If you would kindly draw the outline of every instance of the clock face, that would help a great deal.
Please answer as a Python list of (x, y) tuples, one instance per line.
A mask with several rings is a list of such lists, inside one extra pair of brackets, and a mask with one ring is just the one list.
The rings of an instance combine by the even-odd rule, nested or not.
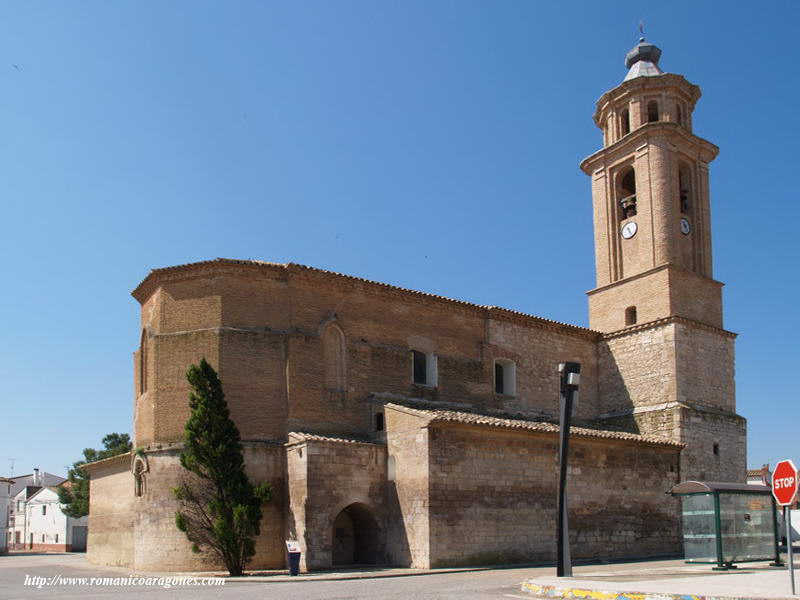
[(691, 231), (691, 226), (689, 222), (686, 218), (681, 218), (680, 223), (680, 229), (681, 231), (684, 235), (688, 235)]
[(636, 222), (631, 221), (624, 225), (621, 231), (621, 234), (624, 239), (629, 239), (633, 237), (636, 233), (638, 228)]

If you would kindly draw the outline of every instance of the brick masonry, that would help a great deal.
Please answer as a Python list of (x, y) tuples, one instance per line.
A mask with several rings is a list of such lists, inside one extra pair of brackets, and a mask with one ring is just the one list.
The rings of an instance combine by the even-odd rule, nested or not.
[[(694, 134), (691, 113), (701, 91), (678, 74), (627, 80), (599, 100), (595, 120), (604, 132), (604, 147), (580, 165), (591, 178), (594, 210), (597, 287), (588, 294), (591, 330), (495, 307), (481, 306), (300, 265), (221, 259), (154, 270), (132, 293), (142, 306), (140, 344), (134, 355), (134, 438), (145, 468), (143, 495), (135, 496), (131, 456), (93, 465), (88, 558), (94, 562), (157, 570), (204, 570), (216, 564), (207, 556), (191, 554), (187, 540), (174, 526), (175, 503), (171, 490), (182, 478), (178, 455), (188, 410), (187, 367), (205, 357), (220, 373), (232, 417), (242, 434), (248, 473), (254, 481), (273, 481), (276, 493), (266, 510), (253, 568), (285, 567), (284, 539), (297, 539), (303, 548), (303, 569), (325, 568), (344, 559), (416, 567), (542, 560), (554, 558), (556, 451), (559, 383), (556, 365), (567, 360), (582, 363), (580, 399), (574, 419), (582, 428), (573, 446), (571, 519), (573, 555), (581, 557), (664, 553), (680, 548), (678, 506), (664, 492), (681, 479), (745, 480), (746, 423), (735, 411), (734, 334), (723, 330), (721, 284), (712, 279), (708, 167), (718, 148)], [(631, 166), (635, 171), (637, 215), (622, 217), (620, 178)], [(514, 393), (495, 393), (495, 361), (515, 365)], [(412, 350), (425, 353), (430, 379), (425, 385), (412, 381)], [(637, 235), (624, 240), (619, 229), (635, 218)], [(656, 101), (660, 120), (648, 123), (647, 105)], [(688, 185), (688, 209), (678, 201)], [(690, 233), (680, 231), (680, 218), (690, 222)], [(631, 130), (621, 127), (627, 113)]]

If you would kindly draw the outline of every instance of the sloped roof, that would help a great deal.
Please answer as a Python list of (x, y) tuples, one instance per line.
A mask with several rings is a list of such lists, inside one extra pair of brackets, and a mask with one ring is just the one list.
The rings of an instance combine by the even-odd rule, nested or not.
[(322, 435), (305, 432), (290, 432), (288, 435), (289, 440), (286, 445), (292, 445), (298, 443), (311, 441), (337, 443), (357, 444), (370, 445), (384, 445), (378, 443), (350, 437), (330, 435)]
[[(24, 488), (33, 486), (33, 481), (34, 473), (29, 474), (14, 476), (11, 478), (14, 483), (11, 484), (11, 496), (15, 496)], [(42, 482), (45, 486), (57, 485), (67, 480), (66, 478), (46, 472), (40, 472), (40, 475)]]
[[(456, 423), (532, 431), (546, 433), (557, 434), (561, 431), (559, 425), (545, 421), (537, 421), (518, 418), (508, 418), (477, 413), (434, 408), (423, 408), (419, 406), (395, 403), (386, 403), (386, 407), (412, 414), (425, 418), (432, 422)], [(684, 447), (681, 443), (652, 436), (638, 434), (622, 431), (609, 430), (572, 426), (569, 434), (579, 437), (606, 439), (644, 443), (654, 445), (677, 448)]]

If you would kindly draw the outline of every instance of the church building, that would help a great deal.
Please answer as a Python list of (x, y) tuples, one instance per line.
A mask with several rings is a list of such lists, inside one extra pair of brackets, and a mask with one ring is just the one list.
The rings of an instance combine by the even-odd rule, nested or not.
[(225, 259), (154, 269), (132, 293), (141, 306), (141, 337), (134, 358), (134, 452), (90, 464), (91, 490), (88, 553), (90, 562), (145, 570), (178, 571), (220, 569), (210, 556), (194, 554), (173, 520), (177, 505), (171, 491), (182, 479), (179, 453), (189, 408), (186, 369), (205, 357), (220, 374), (233, 420), (240, 430), (248, 474), (253, 482), (272, 481), (276, 494), (266, 505), (252, 569), (286, 568), (285, 539), (300, 542), (303, 570), (362, 563), (422, 568), (554, 560), (557, 513), (559, 362), (581, 363), (581, 385), (570, 447), (570, 534), (573, 557), (645, 556), (681, 551), (680, 504), (664, 492), (683, 480), (745, 482), (746, 426), (735, 407), (734, 334), (723, 328), (721, 287), (712, 275), (709, 167), (719, 148), (694, 133), (693, 111), (701, 93), (696, 85), (657, 66), (662, 51), (643, 39), (626, 56), (627, 77), (598, 100), (593, 120), (603, 132), (603, 146), (579, 165), (591, 180), (597, 281), (589, 296), (590, 329), (492, 306), (483, 306), (301, 265)]

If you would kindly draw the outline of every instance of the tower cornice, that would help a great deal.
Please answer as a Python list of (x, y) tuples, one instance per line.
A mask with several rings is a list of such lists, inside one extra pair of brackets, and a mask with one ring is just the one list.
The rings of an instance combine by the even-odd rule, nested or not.
[(617, 158), (631, 153), (654, 138), (666, 136), (680, 141), (682, 146), (690, 150), (706, 163), (713, 161), (719, 153), (719, 147), (701, 137), (694, 135), (678, 124), (665, 121), (659, 121), (645, 124), (610, 145), (600, 149), (586, 158), (580, 163), (580, 169), (589, 176), (600, 168), (616, 162)]
[(702, 94), (699, 86), (691, 83), (682, 75), (671, 73), (664, 73), (656, 76), (644, 76), (625, 81), (619, 85), (603, 94), (596, 102), (596, 108), (593, 118), (596, 125), (602, 129), (605, 120), (606, 112), (627, 98), (657, 90), (676, 89), (689, 101), (690, 110), (693, 110), (696, 103), (700, 98)]

